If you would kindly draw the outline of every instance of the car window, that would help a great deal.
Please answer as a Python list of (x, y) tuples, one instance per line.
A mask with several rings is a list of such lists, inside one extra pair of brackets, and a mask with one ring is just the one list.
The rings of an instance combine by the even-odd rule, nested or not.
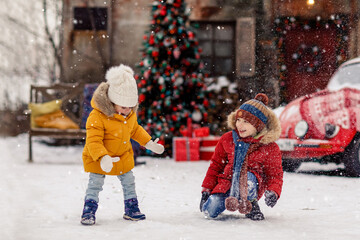
[(346, 65), (338, 69), (331, 78), (327, 86), (328, 90), (335, 91), (346, 87), (355, 88), (359, 90), (360, 90), (360, 63), (354, 63), (352, 64)]

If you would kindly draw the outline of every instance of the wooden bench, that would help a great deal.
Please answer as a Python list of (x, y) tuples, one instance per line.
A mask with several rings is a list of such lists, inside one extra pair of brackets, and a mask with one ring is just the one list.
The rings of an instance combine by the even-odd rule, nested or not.
[[(82, 112), (83, 94), (84, 84), (68, 84), (63, 83), (59, 84), (55, 84), (50, 86), (39, 86), (31, 85), (30, 94), (30, 103), (42, 103), (54, 100), (61, 99), (62, 103), (61, 110), (70, 118), (76, 123), (80, 126), (81, 121), (82, 117)], [(32, 138), (36, 136), (40, 136), (52, 138), (57, 139), (72, 139), (85, 140), (86, 134), (86, 129), (67, 129), (65, 130), (53, 128), (32, 128), (30, 122), (29, 137), (29, 162), (33, 162)], [(27, 114), (29, 114), (29, 121), (31, 121), (30, 115), (32, 111), (27, 111)]]

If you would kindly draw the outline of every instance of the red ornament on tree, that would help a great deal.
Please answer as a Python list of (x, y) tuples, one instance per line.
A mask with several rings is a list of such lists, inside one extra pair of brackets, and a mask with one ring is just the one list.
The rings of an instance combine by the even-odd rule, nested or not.
[(165, 16), (166, 14), (166, 6), (165, 6), (161, 9), (160, 14), (161, 16)]
[(174, 7), (179, 8), (181, 6), (181, 2), (182, 1), (178, 0), (173, 4)]
[(141, 102), (145, 101), (146, 98), (144, 94), (140, 94), (139, 97), (139, 103), (143, 103)]
[(152, 54), (153, 57), (158, 57), (159, 56), (159, 52), (157, 51), (153, 51)]
[(207, 107), (205, 108), (209, 107), (209, 101), (206, 99), (204, 99), (203, 103), (204, 107)]
[(155, 41), (154, 39), (154, 35), (150, 35), (149, 42), (150, 45), (154, 45)]
[(193, 40), (194, 38), (194, 33), (190, 31), (188, 31), (188, 36), (189, 40)]

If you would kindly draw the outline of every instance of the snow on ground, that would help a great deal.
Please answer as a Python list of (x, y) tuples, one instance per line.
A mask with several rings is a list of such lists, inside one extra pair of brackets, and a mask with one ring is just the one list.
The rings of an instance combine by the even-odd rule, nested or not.
[[(81, 156), (82, 146), (52, 147), (36, 141), (33, 146), (35, 163), (27, 163), (27, 134), (16, 137), (0, 138), (1, 169), (0, 182), (1, 225), (0, 239), (8, 240), (77, 239), (240, 239), (275, 239), (279, 240), (298, 239), (360, 239), (360, 193), (359, 189), (360, 179), (338, 176), (336, 166), (323, 166), (312, 164), (302, 166), (299, 173), (285, 173), (284, 180), (283, 193), (278, 203), (273, 209), (266, 206), (262, 198), (260, 204), (266, 219), (260, 222), (254, 222), (237, 213), (224, 212), (217, 220), (205, 219), (199, 209), (201, 183), (209, 163), (204, 161), (196, 162), (176, 162), (171, 159), (141, 158), (147, 164), (135, 167), (134, 171), (140, 208), (147, 216), (146, 221), (133, 222), (122, 219), (123, 209), (123, 199), (121, 186), (116, 177), (107, 177), (100, 198), (100, 204), (97, 214), (97, 224), (93, 226), (82, 226), (79, 221), (83, 205), (83, 198), (87, 184), (88, 174), (83, 171)], [(315, 174), (310, 170), (315, 169)]]

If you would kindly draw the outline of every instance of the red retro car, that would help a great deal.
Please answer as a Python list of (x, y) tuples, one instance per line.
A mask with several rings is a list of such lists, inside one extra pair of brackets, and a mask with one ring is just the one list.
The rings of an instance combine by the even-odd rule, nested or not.
[(277, 142), (282, 152), (283, 164), (284, 171), (295, 171), (303, 161), (315, 161), (323, 163), (333, 162), (339, 164), (343, 162), (347, 176), (360, 177), (360, 58), (356, 58), (346, 62), (340, 66), (331, 78), (325, 90), (317, 92), (298, 98), (291, 102), (284, 108), (279, 117), (281, 122), (282, 130), (280, 138)]

